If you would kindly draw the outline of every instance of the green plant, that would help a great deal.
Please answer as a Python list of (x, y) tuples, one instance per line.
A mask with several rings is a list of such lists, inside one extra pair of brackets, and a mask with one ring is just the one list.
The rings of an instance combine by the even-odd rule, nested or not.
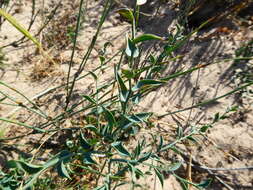
[[(166, 160), (161, 156), (164, 152), (171, 151), (179, 154), (180, 150), (175, 146), (179, 143), (190, 142), (196, 143), (196, 136), (203, 135), (213, 124), (226, 117), (227, 113), (235, 109), (229, 110), (222, 115), (216, 114), (212, 123), (208, 125), (193, 125), (186, 133), (178, 129), (177, 136), (174, 140), (165, 139), (165, 134), (151, 134), (156, 122), (166, 116), (208, 104), (241, 90), (253, 84), (252, 80), (219, 97), (196, 104), (190, 107), (161, 115), (154, 113), (141, 111), (137, 106), (146, 95), (166, 84), (170, 81), (206, 67), (212, 64), (200, 65), (184, 70), (178, 70), (173, 74), (167, 76), (162, 73), (168, 63), (179, 58), (173, 54), (186, 43), (188, 39), (207, 23), (205, 23), (187, 35), (183, 35), (181, 28), (178, 26), (176, 34), (165, 38), (151, 34), (138, 34), (137, 30), (140, 6), (146, 1), (135, 1), (135, 6), (133, 10), (128, 8), (120, 9), (119, 13), (128, 19), (131, 24), (131, 33), (126, 40), (126, 47), (122, 48), (113, 56), (109, 58), (100, 55), (100, 66), (86, 74), (82, 75), (96, 42), (99, 37), (101, 28), (111, 9), (112, 0), (106, 0), (103, 12), (98, 23), (97, 30), (93, 37), (89, 47), (73, 77), (70, 74), (73, 68), (73, 60), (76, 50), (76, 44), (80, 28), (82, 7), (84, 1), (80, 0), (79, 11), (75, 28), (71, 27), (69, 34), (73, 43), (73, 47), (69, 65), (67, 83), (44, 92), (39, 97), (61, 88), (66, 88), (65, 108), (63, 112), (53, 117), (48, 115), (48, 110), (44, 110), (37, 104), (18, 90), (3, 82), (0, 85), (14, 92), (26, 101), (19, 102), (15, 97), (0, 90), (5, 100), (11, 101), (10, 105), (26, 110), (32, 115), (43, 118), (43, 122), (38, 125), (31, 124), (15, 120), (9, 117), (0, 117), (2, 121), (30, 129), (31, 132), (24, 135), (37, 134), (43, 134), (48, 137), (37, 150), (42, 149), (43, 144), (57, 134), (66, 134), (63, 143), (59, 142), (60, 146), (58, 153), (48, 156), (46, 161), (41, 161), (36, 153), (31, 158), (8, 161), (9, 170), (4, 173), (0, 183), (4, 188), (7, 183), (10, 188), (33, 189), (58, 188), (57, 180), (59, 176), (66, 180), (62, 183), (68, 188), (79, 188), (113, 190), (127, 184), (133, 189), (141, 186), (139, 179), (154, 173), (163, 186), (165, 173), (173, 175), (187, 188), (188, 183), (199, 189), (209, 186), (210, 180), (208, 179), (201, 183), (194, 183), (177, 175), (175, 172), (182, 166), (183, 162), (173, 162)], [(77, 81), (91, 75), (94, 81), (94, 91), (89, 94), (79, 94), (83, 98), (77, 102), (72, 102), (73, 93), (75, 89)], [(142, 44), (153, 40), (160, 41), (163, 45), (162, 50), (154, 53), (147, 53), (141, 51)], [(101, 75), (106, 71), (113, 71), (113, 80), (100, 84)], [(18, 23), (13, 25), (38, 46), (40, 46), (28, 31), (23, 29)], [(71, 127), (65, 128), (60, 127), (66, 120), (70, 120)], [(117, 64), (110, 66), (110, 61), (117, 58)], [(109, 43), (105, 43), (102, 51), (105, 52)], [(51, 175), (51, 181), (47, 175), (54, 172), (58, 175)], [(140, 170), (141, 166), (148, 167), (146, 171)], [(13, 23), (13, 19), (7, 15), (8, 20)], [(123, 63), (127, 64), (128, 68), (122, 67)], [(1, 141), (11, 140), (2, 137)], [(88, 187), (86, 181), (92, 181)], [(147, 140), (150, 135), (152, 140)], [(14, 187), (10, 186), (13, 181)], [(143, 61), (143, 57), (148, 58)], [(140, 131), (145, 135), (140, 135)], [(84, 180), (84, 176), (89, 179)], [(4, 12), (0, 13), (6, 16)]]

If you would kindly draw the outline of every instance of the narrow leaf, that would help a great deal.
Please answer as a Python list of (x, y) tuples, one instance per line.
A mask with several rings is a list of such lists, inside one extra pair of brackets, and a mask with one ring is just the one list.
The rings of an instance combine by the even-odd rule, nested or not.
[(35, 44), (37, 45), (37, 47), (41, 49), (41, 45), (29, 32), (14, 19), (11, 15), (7, 13), (2, 9), (0, 9), (0, 15), (2, 16), (11, 24), (24, 35), (28, 38)]
[(212, 180), (213, 179), (208, 179), (203, 181), (199, 184), (196, 185), (199, 187), (205, 189), (206, 188), (211, 184)]
[(83, 149), (84, 148), (86, 150), (91, 150), (92, 148), (92, 146), (91, 146), (83, 135), (83, 133), (81, 133), (80, 136), (80, 143)]
[(135, 158), (136, 156), (138, 158), (141, 152), (141, 145), (139, 141), (138, 142), (138, 143), (134, 151)]
[(163, 188), (164, 182), (164, 177), (162, 173), (159, 171), (161, 170), (159, 170), (155, 168), (156, 169), (154, 169), (157, 176)]
[(118, 10), (118, 13), (124, 18), (131, 22), (135, 21), (134, 20), (134, 16), (131, 10), (127, 8), (123, 8), (123, 9)]
[(107, 120), (110, 127), (114, 126), (116, 123), (116, 121), (112, 113), (113, 112), (110, 112), (107, 108), (103, 107), (103, 110), (105, 114), (105, 119)]
[(139, 56), (139, 50), (135, 43), (130, 39), (128, 37), (127, 42), (127, 46), (125, 52), (127, 55), (127, 56), (135, 58)]
[(162, 148), (164, 144), (164, 140), (162, 136), (160, 136), (160, 139), (159, 144), (157, 150), (158, 153)]
[(57, 168), (58, 174), (62, 177), (64, 177), (70, 179), (72, 178), (70, 177), (67, 170), (63, 161), (62, 161), (58, 164)]
[(120, 153), (118, 154), (121, 154), (123, 156), (130, 156), (128, 157), (132, 156), (130, 154), (122, 144), (121, 142), (116, 142), (111, 145)]
[(92, 97), (85, 95), (83, 95), (83, 99), (84, 98), (90, 102), (90, 103), (95, 104), (96, 104), (96, 102)]
[(133, 43), (137, 44), (138, 43), (151, 40), (163, 40), (163, 38), (152, 34), (143, 34), (137, 37), (133, 40)]
[(182, 165), (182, 164), (180, 161), (179, 163), (175, 163), (170, 166), (169, 165), (168, 171), (173, 172), (179, 169)]
[(62, 161), (68, 161), (71, 157), (73, 154), (70, 152), (66, 150), (63, 150), (50, 160), (46, 162), (43, 166), (44, 169), (46, 169), (55, 165), (58, 163), (60, 163)]
[(85, 164), (97, 164), (96, 161), (93, 160), (91, 156), (92, 156), (91, 153), (86, 153), (82, 155), (84, 156), (83, 161)]
[(119, 72), (118, 74), (117, 72), (116, 79), (119, 85), (121, 93), (120, 94), (120, 98), (121, 102), (126, 102), (129, 94), (129, 92), (122, 79), (120, 75), (119, 76)]
[(143, 157), (142, 157), (137, 161), (141, 163), (147, 160), (151, 157), (152, 152), (151, 152), (144, 154)]
[(43, 166), (39, 165), (35, 165), (28, 163), (27, 163), (23, 161), (18, 161), (18, 162), (23, 170), (24, 170), (28, 173), (30, 174), (34, 174), (37, 173), (43, 169)]
[(149, 79), (146, 79), (138, 81), (136, 85), (132, 88), (132, 91), (136, 91), (145, 86), (157, 86), (165, 83), (165, 81), (157, 80)]

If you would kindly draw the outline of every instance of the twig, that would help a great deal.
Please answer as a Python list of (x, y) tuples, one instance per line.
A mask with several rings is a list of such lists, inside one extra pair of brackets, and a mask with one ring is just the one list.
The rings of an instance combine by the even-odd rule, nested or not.
[(253, 166), (244, 167), (234, 168), (211, 168), (204, 166), (195, 166), (201, 168), (202, 169), (216, 171), (231, 171), (246, 170), (253, 170)]
[[(205, 167), (203, 167), (201, 163), (200, 163), (196, 160), (193, 158), (192, 159), (192, 167), (197, 168), (195, 169), (200, 170), (201, 168), (202, 172), (204, 170), (216, 179), (223, 185), (228, 189), (230, 190), (234, 190), (233, 188), (226, 183), (211, 170), (209, 168)], [(180, 154), (185, 160), (189, 161), (189, 157), (185, 154), (182, 151)]]

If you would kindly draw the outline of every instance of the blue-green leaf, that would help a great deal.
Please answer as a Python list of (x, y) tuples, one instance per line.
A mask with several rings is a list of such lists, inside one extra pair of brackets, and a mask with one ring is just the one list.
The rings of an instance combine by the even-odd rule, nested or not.
[(84, 98), (90, 102), (90, 103), (95, 104), (96, 104), (96, 102), (92, 97), (85, 95), (83, 95), (83, 99)]
[(91, 156), (93, 155), (90, 153), (86, 153), (82, 155), (84, 156), (83, 161), (85, 164), (97, 164), (96, 161), (93, 160)]
[(197, 144), (198, 143), (197, 139), (196, 139), (192, 136), (188, 136), (187, 139)]
[(116, 149), (119, 153), (120, 154), (123, 156), (129, 156), (130, 158), (131, 155), (122, 144), (121, 142), (116, 142), (112, 144), (112, 147)]
[(169, 166), (168, 171), (173, 172), (179, 169), (182, 165), (182, 163), (180, 162), (176, 163), (175, 163)]
[(92, 148), (92, 146), (91, 146), (83, 135), (83, 133), (81, 133), (80, 136), (80, 143), (83, 149), (84, 148), (86, 150), (91, 150)]
[(134, 151), (134, 154), (136, 158), (138, 158), (141, 152), (141, 145), (139, 141), (138, 142), (138, 143)]
[(151, 113), (147, 113), (143, 112), (144, 113), (140, 113), (133, 115), (126, 115), (122, 116), (126, 119), (125, 120), (122, 124), (121, 128), (123, 129), (127, 129), (128, 128), (134, 124), (137, 124), (142, 122), (146, 122), (148, 118), (152, 115)]
[(121, 102), (126, 102), (128, 98), (129, 94), (129, 92), (127, 88), (124, 83), (124, 82), (118, 72), (116, 75), (116, 79), (119, 85), (121, 93), (120, 91), (120, 98)]
[(43, 169), (43, 166), (39, 165), (36, 165), (24, 162), (25, 161), (18, 161), (18, 162), (23, 170), (30, 174), (34, 174), (37, 173)]
[(147, 120), (152, 114), (150, 113), (142, 112), (144, 113), (140, 113), (129, 116), (126, 116), (126, 118), (130, 121), (134, 123), (142, 122), (146, 122)]
[(159, 170), (155, 168), (156, 169), (154, 169), (157, 176), (163, 188), (164, 182), (164, 177), (160, 170)]
[(104, 186), (97, 187), (92, 190), (106, 190), (106, 185), (102, 185)]
[(127, 55), (127, 56), (135, 58), (139, 56), (139, 50), (135, 43), (134, 44), (132, 40), (128, 38), (127, 41), (127, 46), (125, 51)]
[(205, 189), (206, 188), (211, 184), (212, 180), (213, 179), (208, 179), (203, 181), (200, 183), (196, 185), (199, 187)]
[(116, 123), (116, 121), (112, 113), (113, 112), (110, 112), (107, 108), (103, 107), (103, 110), (105, 114), (105, 119), (107, 120), (110, 127), (114, 126)]
[(157, 80), (149, 79), (146, 79), (138, 81), (136, 85), (132, 88), (132, 91), (136, 91), (145, 86), (158, 86), (165, 83), (165, 81)]
[(141, 163), (149, 159), (150, 158), (152, 153), (150, 152), (145, 154), (137, 161)]
[(61, 177), (64, 177), (70, 179), (72, 178), (70, 177), (67, 170), (63, 161), (62, 161), (57, 165), (57, 169), (58, 173)]
[(164, 144), (164, 141), (162, 136), (160, 136), (160, 139), (159, 144), (157, 150), (158, 153), (162, 148)]
[(53, 166), (61, 162), (62, 161), (66, 162), (69, 161), (70, 161), (70, 159), (73, 155), (74, 154), (66, 150), (64, 150), (62, 151), (55, 156), (50, 160), (46, 162), (43, 166), (45, 169)]

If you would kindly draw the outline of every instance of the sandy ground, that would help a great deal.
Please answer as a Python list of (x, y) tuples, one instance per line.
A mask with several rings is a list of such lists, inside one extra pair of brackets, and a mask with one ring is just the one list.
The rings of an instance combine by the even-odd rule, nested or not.
[[(178, 145), (189, 158), (190, 151), (194, 161), (209, 169), (209, 173), (205, 170), (192, 169), (192, 180), (197, 183), (202, 179), (218, 177), (233, 189), (251, 189), (253, 185), (253, 122), (252, 97), (237, 94), (221, 99), (209, 105), (176, 114), (172, 116), (167, 116), (162, 120), (169, 125), (164, 125), (158, 130), (162, 133), (172, 133), (179, 126), (186, 130), (191, 126), (210, 123), (217, 112), (224, 113), (231, 105), (238, 105), (239, 109), (236, 113), (230, 114), (228, 118), (219, 122), (213, 126), (206, 136), (198, 139), (202, 142), (194, 146), (186, 147), (182, 145)], [(159, 114), (175, 111), (181, 108), (185, 108), (200, 102), (225, 94), (237, 87), (233, 80), (233, 74), (237, 68), (232, 66), (233, 61), (223, 62), (224, 59), (233, 57), (235, 50), (242, 44), (253, 38), (253, 31), (247, 27), (239, 27), (233, 23), (224, 20), (215, 26), (200, 33), (187, 42), (176, 54), (184, 56), (180, 59), (169, 64), (166, 71), (161, 75), (170, 75), (180, 68), (186, 68), (219, 60), (220, 62), (178, 79), (170, 81), (167, 85), (149, 94), (140, 104), (141, 109)], [(18, 90), (31, 99), (40, 93), (64, 83), (66, 79), (68, 67), (68, 62), (71, 52), (71, 44), (57, 51), (57, 41), (56, 45), (48, 48), (49, 54), (53, 54), (59, 64), (55, 67), (47, 64), (47, 60), (37, 54), (33, 45), (27, 42), (18, 47), (8, 46), (2, 50), (8, 60), (2, 71), (1, 80)], [(169, 6), (162, 6), (155, 15), (154, 11), (156, 5), (144, 7), (143, 11), (154, 16), (142, 18), (140, 22), (140, 32), (152, 33), (164, 37), (173, 31), (174, 23), (177, 12)], [(129, 24), (117, 18), (116, 13), (112, 11), (104, 24), (99, 38), (95, 46), (97, 51), (108, 41), (113, 45), (108, 48), (107, 56), (109, 57), (125, 44), (125, 35), (129, 30)], [(78, 49), (74, 62), (79, 63), (90, 42), (95, 31), (102, 8), (101, 2), (93, 1), (87, 1), (87, 16), (83, 24), (78, 41)], [(60, 89), (40, 99), (48, 114), (52, 117), (63, 110), (64, 98), (65, 93), (64, 89)], [(168, 189), (181, 190), (180, 185), (173, 176), (167, 175), (164, 188), (159, 183), (158, 179), (150, 177), (142, 181), (143, 189)], [(28, 27), (31, 15), (31, 1), (26, 1), (15, 4), (12, 13), (16, 11), (15, 17), (23, 26)], [(4, 46), (23, 36), (6, 22), (1, 26), (0, 37), (0, 46)], [(27, 111), (19, 110), (12, 106), (1, 105), (0, 116), (5, 117), (15, 114), (18, 119), (32, 123), (38, 118), (31, 118), (26, 115)], [(91, 76), (83, 80), (78, 81), (75, 93), (91, 93), (94, 89), (94, 80)], [(5, 130), (6, 137), (12, 137), (29, 131), (18, 127), (1, 124), (1, 130)], [(98, 52), (94, 50), (85, 68), (85, 73), (99, 66)], [(105, 74), (97, 73), (102, 76), (99, 81), (101, 84), (113, 77), (113, 65), (117, 60), (116, 58), (110, 63), (110, 67)], [(65, 10), (73, 13), (72, 8), (78, 4), (78, 0), (71, 3), (62, 4), (61, 8), (56, 14), (60, 17)], [(10, 89), (0, 86), (0, 90), (22, 102), (26, 100)], [(31, 29), (31, 33), (35, 34), (41, 24), (41, 15), (39, 15)], [(16, 155), (2, 150), (0, 156), (0, 163), (4, 164), (5, 159)], [(228, 189), (215, 178), (214, 183), (207, 189)], [(218, 26), (223, 26), (223, 24), (231, 26), (231, 30), (222, 33), (215, 32)], [(15, 141), (15, 143), (26, 143), (40, 137), (33, 136), (25, 138), (20, 142)], [(57, 5), (56, 1), (45, 0), (45, 10), (53, 4)], [(45, 31), (38, 37), (45, 46), (47, 42), (43, 42)], [(229, 170), (233, 168), (244, 168), (251, 167), (251, 169)], [(77, 69), (78, 64), (76, 64), (72, 73)], [(178, 172), (185, 173), (185, 168)], [(38, 1), (37, 8), (42, 6)], [(172, 159), (169, 154), (168, 159)], [(81, 97), (76, 96), (77, 100)]]

